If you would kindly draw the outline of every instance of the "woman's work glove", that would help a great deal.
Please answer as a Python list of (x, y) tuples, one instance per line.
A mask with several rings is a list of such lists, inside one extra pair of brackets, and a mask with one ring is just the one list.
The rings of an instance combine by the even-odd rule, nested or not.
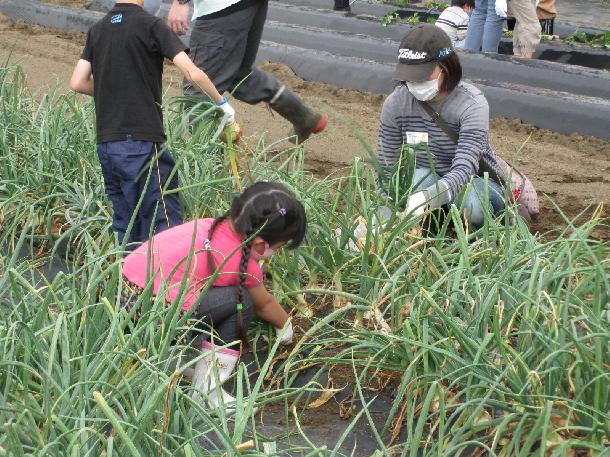
[(495, 0), (495, 9), (496, 13), (499, 17), (506, 18), (508, 9), (507, 4), (507, 0)]
[[(366, 238), (368, 230), (366, 220), (362, 216), (358, 216), (355, 222), (357, 223), (353, 233), (353, 237), (350, 237), (347, 241), (346, 247), (350, 250), (354, 252), (359, 252), (364, 245)], [(335, 234), (338, 247), (340, 243), (342, 232), (341, 228), (335, 228)], [(372, 222), (372, 226), (375, 234), (376, 218)]]
[[(352, 236), (348, 241), (346, 247), (350, 250), (359, 253), (365, 244), (368, 230), (367, 222), (365, 218), (359, 215), (355, 221), (357, 223)], [(382, 205), (372, 217), (370, 227), (372, 231), (372, 235), (376, 236), (380, 228), (390, 220), (392, 216), (392, 210)], [(339, 246), (342, 232), (341, 228), (337, 228), (335, 231), (337, 241), (337, 245)]]
[(405, 216), (410, 214), (413, 217), (418, 217), (423, 215), (426, 209), (427, 205), (426, 206), (427, 199), (426, 195), (422, 190), (411, 195), (408, 200), (406, 206), (405, 211), (400, 216)]
[(275, 328), (276, 336), (278, 338), (280, 338), (280, 344), (284, 345), (288, 345), (292, 344), (293, 340), (294, 333), (293, 328), (291, 321), (288, 321), (287, 325), (284, 326), (284, 328)]
[(228, 124), (233, 124), (235, 121), (235, 111), (233, 107), (229, 104), (228, 100), (229, 99), (225, 96), (222, 102), (215, 103), (215, 105), (222, 109), (224, 113), (224, 117), (226, 118)]

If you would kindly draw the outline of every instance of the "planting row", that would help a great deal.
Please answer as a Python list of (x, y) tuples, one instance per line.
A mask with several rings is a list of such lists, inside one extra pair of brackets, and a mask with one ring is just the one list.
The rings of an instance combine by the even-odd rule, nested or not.
[[(610, 77), (607, 72), (589, 70), (579, 67), (535, 61), (527, 62), (505, 56), (493, 56), (464, 52), (460, 54), (466, 77), (475, 79), (488, 98), (493, 116), (516, 117), (543, 128), (566, 133), (578, 132), (608, 139), (610, 135), (606, 121), (610, 116)], [(389, 93), (392, 88), (391, 68), (394, 62), (398, 38), (404, 30), (397, 26), (389, 29), (390, 39), (371, 36), (370, 29), (386, 30), (370, 22), (346, 17), (326, 11), (322, 12), (286, 5), (272, 4), (259, 58), (282, 62), (292, 66), (299, 76), (339, 86), (374, 92)], [(0, 11), (12, 18), (18, 18), (48, 26), (86, 31), (103, 13), (83, 10), (79, 11), (37, 3), (31, 0), (0, 0)], [(167, 14), (167, 5), (162, 5), (160, 15)]]
[[(521, 219), (511, 226), (508, 217), (486, 218), (482, 229), (473, 235), (462, 222), (461, 209), (453, 206), (435, 236), (423, 236), (416, 219), (391, 219), (382, 230), (371, 231), (361, 240), (350, 239), (358, 216), (370, 224), (380, 202), (371, 171), (357, 160), (347, 174), (316, 180), (303, 170), (302, 149), (260, 145), (241, 155), (241, 180), (268, 180), (284, 182), (305, 206), (309, 222), (306, 243), (294, 252), (279, 252), (267, 265), (269, 287), (298, 320), (295, 344), (282, 354), (270, 328), (259, 321), (249, 333), (256, 353), (235, 371), (232, 392), (243, 406), (230, 421), (226, 411), (213, 412), (191, 399), (192, 386), (182, 374), (198, 360), (189, 348), (171, 341), (190, 324), (178, 315), (179, 303), (168, 306), (161, 299), (143, 295), (141, 317), (135, 324), (121, 302), (121, 260), (110, 227), (109, 201), (104, 198), (96, 154), (91, 102), (81, 106), (74, 95), (50, 94), (41, 100), (30, 96), (20, 69), (1, 67), (0, 72), (0, 161), (3, 180), (0, 186), (0, 395), (0, 455), (134, 455), (238, 455), (240, 448), (267, 455), (372, 455), (396, 454), (414, 456), (458, 455), (464, 452), (498, 455), (545, 455), (602, 454), (609, 443), (610, 341), (609, 310), (610, 246), (589, 236), (600, 222), (599, 210), (588, 222), (545, 240), (531, 234)], [(181, 201), (187, 218), (221, 215), (238, 191), (212, 118), (189, 135), (185, 118), (176, 105), (166, 106), (168, 145), (175, 154)], [(334, 442), (325, 448), (309, 430), (305, 411), (314, 411), (315, 423), (344, 424)], [(65, 271), (44, 277), (34, 275), (58, 246), (71, 266)], [(366, 446), (347, 449), (343, 446), (362, 422), (368, 424), (371, 440)], [(345, 422), (332, 422), (326, 413), (337, 397), (342, 401), (338, 411)], [(253, 407), (258, 404), (264, 417), (274, 417), (275, 426), (265, 429)], [(376, 414), (375, 391), (384, 392), (383, 415)], [(28, 249), (31, 260), (10, 254)], [(362, 243), (359, 252), (347, 248), (350, 242)], [(346, 385), (351, 396), (339, 396)], [(186, 364), (175, 364), (182, 353)]]

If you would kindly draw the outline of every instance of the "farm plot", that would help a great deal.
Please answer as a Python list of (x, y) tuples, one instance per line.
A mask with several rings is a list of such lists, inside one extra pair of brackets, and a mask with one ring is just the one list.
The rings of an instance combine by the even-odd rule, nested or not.
[[(510, 226), (508, 218), (490, 219), (477, 235), (462, 225), (459, 208), (453, 208), (435, 236), (423, 236), (414, 220), (392, 220), (382, 232), (369, 231), (358, 252), (345, 248), (358, 215), (370, 222), (379, 203), (370, 169), (357, 159), (347, 173), (318, 178), (305, 171), (302, 149), (283, 149), (262, 140), (250, 145), (240, 164), (253, 180), (279, 180), (291, 187), (306, 207), (310, 222), (307, 244), (295, 252), (279, 254), (267, 265), (272, 292), (298, 316), (299, 332), (294, 346), (281, 354), (277, 344), (263, 342), (270, 329), (259, 322), (250, 333), (257, 352), (235, 374), (233, 390), (244, 406), (235, 417), (215, 415), (190, 399), (191, 387), (174, 360), (188, 348), (170, 343), (188, 324), (156, 299), (144, 300), (145, 313), (135, 326), (120, 304), (121, 275), (95, 152), (91, 104), (80, 105), (76, 97), (55, 92), (36, 99), (26, 88), (22, 71), (12, 66), (0, 70), (1, 173), (0, 196), (0, 346), (2, 365), (0, 372), (0, 455), (372, 455), (422, 455), (601, 455), (609, 444), (609, 245), (590, 236), (603, 222), (601, 207), (583, 224), (566, 219), (566, 229), (544, 238), (531, 233), (522, 222)], [(187, 136), (185, 120), (170, 101), (166, 107), (168, 142), (176, 156), (183, 204), (188, 218), (221, 213), (237, 190), (212, 122)], [(329, 421), (336, 396), (342, 430), (335, 442), (322, 444), (309, 416), (319, 410), (319, 419)], [(371, 432), (367, 446), (345, 449), (342, 444), (364, 423)], [(69, 267), (55, 275), (39, 274), (53, 256), (65, 258)], [(270, 436), (264, 420), (272, 413), (283, 418)], [(375, 396), (388, 398), (383, 416), (376, 413)], [(29, 258), (14, 255), (26, 249)], [(255, 404), (264, 408), (255, 416)], [(298, 374), (309, 372), (306, 382)]]
[[(522, 169), (533, 181), (542, 194), (540, 219), (530, 228), (541, 233), (554, 229), (562, 231), (566, 226), (563, 212), (571, 219), (583, 221), (588, 219), (599, 201), (610, 206), (610, 188), (607, 171), (610, 154), (610, 142), (583, 135), (563, 135), (516, 121), (496, 118), (491, 120), (491, 139), (494, 150), (507, 160), (516, 160)], [(348, 168), (354, 157), (359, 156), (368, 159), (368, 153), (358, 137), (374, 148), (383, 96), (341, 88), (301, 79), (288, 66), (272, 63), (263, 63), (262, 68), (271, 73), (312, 105), (330, 113), (331, 119), (326, 133), (311, 139), (305, 144), (305, 166), (320, 177), (326, 176), (330, 171)], [(0, 16), (0, 58), (22, 65), (26, 73), (28, 86), (40, 96), (59, 83), (65, 91), (75, 60), (84, 46), (84, 35), (76, 32), (65, 32), (22, 23), (13, 23)], [(264, 135), (266, 142), (271, 143), (284, 137), (290, 126), (279, 116), (273, 116), (264, 105), (252, 106), (235, 102), (239, 120), (247, 134)], [(168, 66), (164, 82), (170, 96), (180, 94), (181, 77), (173, 67)], [(602, 226), (595, 229), (594, 236), (608, 239), (610, 231)], [(345, 125), (344, 121), (348, 122), (358, 133)]]

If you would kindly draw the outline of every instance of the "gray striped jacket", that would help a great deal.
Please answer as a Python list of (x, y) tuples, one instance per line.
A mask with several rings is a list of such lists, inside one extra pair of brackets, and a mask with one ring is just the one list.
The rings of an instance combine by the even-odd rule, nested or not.
[[(416, 167), (433, 168), (441, 178), (437, 184), (425, 189), (432, 209), (451, 202), (459, 192), (478, 172), (481, 158), (491, 167), (496, 167), (496, 158), (489, 141), (489, 106), (482, 92), (472, 84), (462, 82), (439, 103), (429, 102), (451, 128), (460, 134), (457, 146), (425, 112), (404, 84), (398, 85), (385, 101), (382, 109), (377, 156), (382, 170), (386, 176), (393, 170), (408, 132), (427, 132), (429, 153), (418, 151), (416, 155)], [(378, 175), (378, 183), (381, 187), (381, 181)]]

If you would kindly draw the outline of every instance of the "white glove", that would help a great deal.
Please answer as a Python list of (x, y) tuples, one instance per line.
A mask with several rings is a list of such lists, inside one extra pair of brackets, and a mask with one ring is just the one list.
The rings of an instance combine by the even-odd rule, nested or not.
[(233, 124), (235, 121), (235, 112), (234, 108), (230, 105), (226, 96), (225, 96), (223, 101), (215, 104), (217, 106), (222, 109), (224, 113), (224, 117), (227, 121), (228, 124)]
[[(360, 252), (361, 249), (365, 242), (368, 230), (366, 220), (362, 216), (358, 216), (355, 222), (357, 222), (357, 225), (353, 233), (353, 237), (350, 237), (347, 244), (347, 248), (354, 252)], [(337, 239), (339, 243), (339, 241), (341, 234), (341, 230), (339, 227), (336, 231), (337, 235)], [(376, 222), (374, 219), (372, 222), (373, 233), (377, 232), (376, 231)]]
[[(352, 237), (351, 236), (347, 243), (347, 248), (354, 252), (360, 252), (365, 243), (368, 230), (367, 226), (367, 222), (362, 216), (358, 216), (356, 220), (357, 224)], [(381, 206), (376, 214), (373, 214), (371, 221), (371, 227), (373, 236), (376, 236), (379, 230), (392, 216), (392, 210), (386, 206)], [(341, 228), (337, 228), (335, 231), (337, 241), (337, 245), (339, 246), (342, 232)]]
[(506, 18), (508, 9), (507, 4), (507, 0), (495, 0), (495, 9), (496, 13), (499, 17)]
[(411, 195), (408, 200), (405, 210), (403, 214), (410, 214), (415, 217), (418, 217), (424, 214), (427, 205), (426, 204), (427, 199), (425, 194), (422, 190)]
[[(358, 218), (358, 224), (355, 229), (354, 232), (354, 237), (358, 240), (362, 239), (363, 240), (366, 238), (368, 230), (367, 228), (366, 221), (365, 222), (363, 218)], [(374, 226), (374, 221), (373, 224), (373, 228)]]
[(288, 345), (292, 344), (293, 340), (294, 333), (292, 324), (289, 320), (287, 324), (284, 328), (275, 328), (276, 336), (279, 339), (281, 334), (280, 344), (284, 345)]
[[(358, 224), (354, 232), (354, 238), (358, 241), (364, 239), (366, 236), (367, 230), (366, 225), (363, 218), (359, 217), (357, 218)], [(347, 248), (354, 252), (360, 252), (360, 248), (358, 246), (350, 236), (347, 242)], [(340, 247), (342, 233), (342, 229), (340, 227), (335, 229), (335, 235), (338, 247)]]

